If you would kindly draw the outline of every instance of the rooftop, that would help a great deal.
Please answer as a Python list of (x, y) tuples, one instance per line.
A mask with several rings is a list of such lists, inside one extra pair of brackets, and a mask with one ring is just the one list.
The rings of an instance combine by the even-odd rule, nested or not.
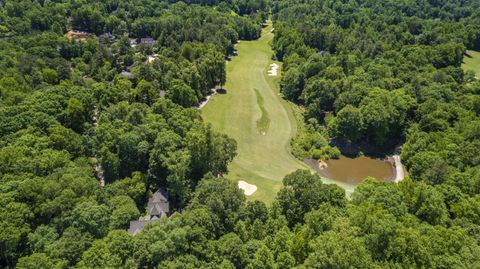
[(162, 189), (158, 189), (149, 200), (147, 207), (148, 215), (143, 219), (135, 221), (130, 221), (130, 227), (127, 231), (133, 236), (140, 232), (143, 227), (150, 222), (157, 221), (162, 218), (168, 217), (169, 213), (169, 208), (168, 193)]
[(156, 41), (152, 38), (148, 37), (146, 38), (140, 38), (140, 43), (145, 44), (154, 44)]

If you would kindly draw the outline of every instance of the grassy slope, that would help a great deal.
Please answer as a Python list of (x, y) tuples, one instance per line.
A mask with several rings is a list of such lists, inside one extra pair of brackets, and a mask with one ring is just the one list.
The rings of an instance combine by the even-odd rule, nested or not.
[(465, 71), (469, 70), (472, 70), (476, 72), (477, 79), (478, 78), (480, 78), (480, 52), (471, 50), (467, 51), (467, 56), (464, 57), (464, 64), (463, 62), (462, 67)]
[[(228, 94), (221, 94), (214, 96), (202, 110), (203, 118), (208, 122), (212, 123), (215, 129), (223, 132), (234, 138), (238, 144), (238, 155), (230, 165), (228, 178), (235, 181), (241, 180), (257, 185), (258, 189), (250, 198), (271, 202), (282, 185), (281, 181), (285, 175), (298, 169), (308, 169), (306, 165), (294, 158), (290, 153), (290, 147), (289, 143), (296, 130), (296, 122), (290, 105), (280, 97), (278, 86), (279, 76), (275, 77), (266, 76), (271, 62), (272, 51), (269, 43), (274, 36), (270, 32), (271, 24), (263, 30), (262, 38), (255, 41), (242, 41), (237, 47), (239, 55), (227, 64), (227, 82), (225, 88)], [(269, 118), (268, 130), (264, 136), (258, 131), (257, 122), (262, 116), (255, 88), (262, 97), (264, 109)]]

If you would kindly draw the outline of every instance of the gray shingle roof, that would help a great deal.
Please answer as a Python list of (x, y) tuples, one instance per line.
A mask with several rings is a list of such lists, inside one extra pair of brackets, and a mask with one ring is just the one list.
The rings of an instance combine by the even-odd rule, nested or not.
[(161, 216), (163, 212), (164, 213), (167, 214), (169, 213), (169, 209), (168, 194), (163, 189), (159, 189), (153, 194), (152, 198), (149, 199), (148, 206), (147, 206), (149, 214), (152, 216)]
[(131, 221), (130, 223), (130, 227), (127, 231), (133, 236), (140, 232), (143, 227), (150, 222), (154, 222), (164, 218), (168, 217), (169, 213), (168, 193), (162, 189), (158, 189), (149, 200), (148, 203), (147, 208), (149, 216), (145, 217), (145, 220)]
[(129, 233), (133, 236), (134, 236), (139, 232), (140, 232), (143, 227), (148, 223), (151, 221), (147, 220), (144, 220), (142, 221), (131, 221), (130, 224), (130, 228), (128, 229), (128, 233)]
[(152, 38), (140, 38), (140, 43), (145, 44), (154, 44), (156, 41)]

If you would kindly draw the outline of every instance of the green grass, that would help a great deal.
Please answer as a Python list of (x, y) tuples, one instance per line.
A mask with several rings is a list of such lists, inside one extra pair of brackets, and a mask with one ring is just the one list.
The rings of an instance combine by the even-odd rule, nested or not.
[(480, 52), (478, 51), (468, 50), (462, 64), (462, 69), (466, 70), (464, 71), (470, 70), (474, 71), (476, 73), (476, 77), (480, 79)]
[[(271, 23), (263, 30), (262, 37), (254, 41), (242, 41), (237, 45), (238, 55), (227, 64), (227, 81), (225, 86), (226, 94), (216, 94), (202, 110), (203, 119), (212, 124), (215, 129), (227, 134), (236, 140), (238, 145), (238, 155), (229, 166), (228, 178), (234, 181), (243, 180), (251, 184), (257, 185), (258, 189), (249, 199), (257, 199), (270, 203), (282, 185), (281, 181), (285, 175), (299, 169), (308, 169), (304, 163), (294, 158), (290, 152), (290, 141), (296, 132), (297, 124), (290, 104), (281, 98), (278, 86), (280, 75), (280, 69), (277, 77), (269, 77), (267, 74), (273, 53), (269, 44), (274, 36), (270, 33)], [(266, 130), (263, 136), (261, 130)]]
[(259, 107), (261, 111), (261, 115), (260, 119), (257, 120), (257, 130), (261, 133), (259, 134), (265, 135), (267, 132), (269, 127), (270, 121), (269, 115), (264, 106), (264, 101), (263, 97), (257, 89), (254, 89), (256, 94), (257, 100), (257, 104)]

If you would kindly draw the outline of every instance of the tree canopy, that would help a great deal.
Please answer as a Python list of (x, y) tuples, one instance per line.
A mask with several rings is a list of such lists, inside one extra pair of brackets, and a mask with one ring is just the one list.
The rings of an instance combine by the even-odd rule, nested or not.
[[(0, 268), (350, 268), (480, 268), (480, 81), (459, 68), (466, 49), (480, 49), (480, 5), (477, 1), (333, 0), (230, 0), (144, 1), (122, 0), (96, 1), (65, 0), (49, 1), (23, 0), (2, 0), (0, 10)], [(196, 106), (217, 86), (225, 85), (227, 61), (237, 41), (257, 39), (270, 12), (275, 24), (274, 57), (283, 61), (282, 96), (304, 106), (305, 123), (292, 143), (296, 157), (330, 158), (341, 154), (331, 144), (332, 139), (386, 146), (403, 142), (401, 157), (410, 175), (398, 184), (367, 178), (348, 196), (340, 186), (324, 183), (318, 175), (300, 169), (286, 176), (273, 204), (248, 200), (236, 184), (226, 177), (229, 164), (236, 155), (236, 142), (204, 122)], [(126, 230), (130, 222), (146, 215), (148, 199), (160, 187), (168, 192), (172, 215), (147, 225), (133, 237)]]

